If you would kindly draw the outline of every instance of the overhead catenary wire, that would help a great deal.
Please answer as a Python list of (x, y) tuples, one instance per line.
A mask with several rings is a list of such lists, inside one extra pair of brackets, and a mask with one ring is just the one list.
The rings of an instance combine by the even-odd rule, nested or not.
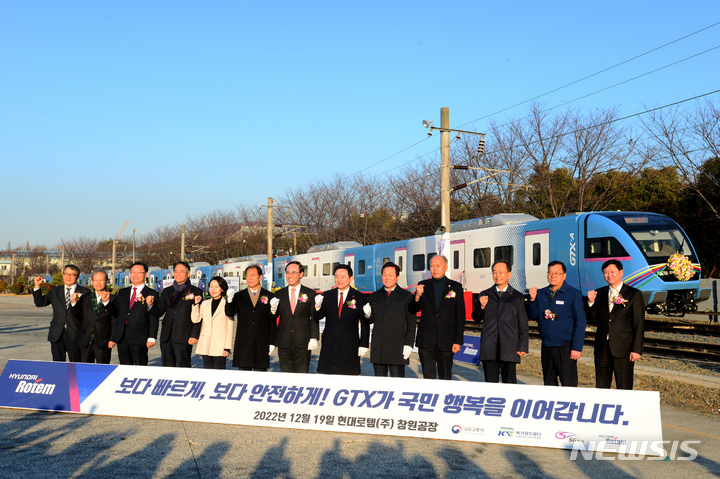
[[(720, 21), (712, 24), (657, 47), (586, 76), (541, 94), (475, 120), (458, 125), (458, 127), (464, 126), (498, 114), (556, 92), (638, 59), (698, 34), (704, 31), (720, 25)], [(577, 101), (648, 75), (712, 51), (720, 47), (720, 45), (677, 61), (643, 74), (596, 91), (550, 108), (543, 111), (548, 111)], [(356, 172), (345, 177), (345, 179), (353, 177), (386, 161), (428, 140), (429, 136), (417, 142)], [(374, 179), (396, 169), (418, 160), (423, 156), (433, 153), (429, 152), (422, 156), (392, 168), (372, 177)]]

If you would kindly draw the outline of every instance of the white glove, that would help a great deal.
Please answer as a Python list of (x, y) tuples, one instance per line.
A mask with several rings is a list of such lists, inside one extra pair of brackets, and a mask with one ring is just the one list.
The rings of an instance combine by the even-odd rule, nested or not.
[(234, 296), (236, 292), (234, 289), (229, 289), (227, 293), (227, 301), (228, 303), (232, 302)]
[(358, 356), (361, 357), (365, 355), (368, 351), (370, 349), (363, 347), (359, 347), (358, 350)]
[(269, 354), (272, 354), (273, 350), (274, 352), (275, 347), (274, 345), (269, 345)]
[(371, 314), (372, 311), (371, 306), (369, 303), (366, 303), (363, 307), (363, 311), (365, 315), (366, 318), (369, 318)]
[(319, 310), (322, 304), (324, 298), (322, 294), (319, 294), (315, 296), (315, 306), (316, 310)]
[(404, 347), (403, 345), (403, 357), (405, 360), (409, 359), (410, 356), (413, 348), (410, 346), (405, 345)]
[(314, 350), (318, 348), (318, 343), (317, 339), (310, 339), (308, 345), (308, 350)]
[(275, 314), (277, 310), (277, 308), (279, 304), (279, 299), (275, 297), (270, 300), (271, 314)]

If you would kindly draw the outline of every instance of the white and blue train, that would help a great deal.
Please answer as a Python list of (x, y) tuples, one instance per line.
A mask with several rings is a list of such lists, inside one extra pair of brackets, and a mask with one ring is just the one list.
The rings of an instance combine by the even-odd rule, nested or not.
[[(430, 276), (429, 267), (430, 259), (442, 249), (449, 259), (448, 276), (462, 283), (466, 291), (476, 294), (492, 285), (491, 265), (497, 260), (506, 260), (512, 265), (512, 276), (510, 283), (515, 289), (526, 292), (531, 287), (547, 286), (547, 264), (556, 259), (567, 265), (567, 282), (585, 294), (606, 284), (600, 266), (607, 259), (619, 259), (624, 265), (624, 282), (641, 290), (650, 313), (674, 316), (696, 311), (696, 303), (708, 299), (712, 290), (700, 288), (701, 269), (697, 255), (685, 233), (675, 221), (663, 215), (637, 212), (592, 212), (541, 220), (527, 214), (502, 214), (453, 223), (448, 242), (441, 241), (441, 234), (381, 244), (364, 246), (356, 242), (341, 242), (311, 247), (306, 254), (276, 257), (268, 269), (267, 255), (256, 255), (224, 260), (218, 265), (191, 263), (190, 278), (193, 284), (204, 289), (212, 276), (223, 276), (232, 289), (241, 290), (247, 286), (243, 273), (249, 265), (260, 265), (265, 272), (263, 286), (285, 287), (284, 268), (289, 261), (299, 261), (305, 269), (303, 284), (316, 290), (327, 290), (334, 286), (333, 271), (338, 264), (349, 264), (354, 272), (354, 287), (366, 293), (381, 288), (381, 268), (388, 260), (398, 264), (401, 270), (399, 285), (412, 291), (418, 282)], [(692, 263), (695, 273), (688, 281), (680, 281), (666, 267), (670, 255), (683, 254)], [(150, 287), (159, 290), (172, 283), (173, 270), (151, 267), (146, 282)], [(115, 284), (121, 287), (129, 286), (128, 271), (116, 271)], [(89, 278), (82, 276), (81, 281), (89, 283)]]
[[(700, 289), (700, 267), (697, 255), (685, 233), (675, 221), (660, 214), (633, 212), (592, 212), (542, 220), (526, 214), (503, 214), (454, 223), (446, 245), (439, 235), (368, 246), (350, 242), (312, 247), (306, 254), (276, 258), (272, 263), (275, 286), (284, 286), (284, 266), (288, 261), (298, 260), (305, 268), (304, 284), (317, 290), (332, 288), (334, 266), (342, 262), (353, 267), (355, 288), (368, 292), (381, 288), (381, 266), (391, 260), (401, 267), (400, 286), (412, 290), (420, 280), (428, 278), (430, 258), (446, 247), (449, 260), (448, 276), (462, 283), (466, 290), (476, 294), (492, 285), (491, 265), (498, 260), (508, 260), (512, 267), (511, 285), (517, 290), (526, 292), (530, 286), (547, 286), (547, 264), (554, 260), (562, 261), (568, 268), (567, 282), (585, 294), (606, 284), (601, 269), (602, 262), (615, 258), (624, 264), (624, 282), (642, 290), (649, 312), (670, 315), (679, 315), (697, 310), (696, 303), (709, 297), (711, 289)], [(695, 270), (693, 277), (686, 281), (679, 281), (667, 268), (667, 260), (677, 252), (689, 258)]]

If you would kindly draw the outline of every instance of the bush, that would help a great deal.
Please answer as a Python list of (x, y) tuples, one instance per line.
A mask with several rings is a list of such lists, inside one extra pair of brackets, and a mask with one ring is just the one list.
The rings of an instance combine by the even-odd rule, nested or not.
[(40, 289), (43, 295), (46, 295), (50, 290), (52, 286), (49, 283), (43, 282)]
[(59, 272), (54, 275), (53, 275), (51, 283), (52, 286), (58, 286), (63, 284), (63, 279), (62, 272)]
[(4, 292), (7, 288), (8, 287), (8, 283), (5, 281), (0, 281), (0, 293)]
[(11, 286), (11, 290), (13, 294), (17, 295), (21, 294), (24, 290), (24, 288), (21, 284), (17, 283)]

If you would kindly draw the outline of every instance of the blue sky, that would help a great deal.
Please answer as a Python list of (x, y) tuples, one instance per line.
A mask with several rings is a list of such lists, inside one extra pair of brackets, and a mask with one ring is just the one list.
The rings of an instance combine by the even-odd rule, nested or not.
[[(0, 2), (0, 157), (3, 205), (0, 209), (0, 249), (39, 243), (49, 246), (77, 237), (107, 238), (116, 236), (126, 221), (141, 234), (203, 212), (266, 203), (269, 196), (279, 197), (291, 186), (329, 177), (334, 172), (352, 174), (421, 142), (362, 173), (374, 176), (428, 154), (435, 155), (440, 136), (428, 140), (422, 119), (440, 121), (440, 107), (449, 107), (451, 127), (484, 131), (489, 121), (525, 115), (527, 104), (495, 113), (719, 22), (719, 1), (689, 1), (682, 3), (661, 1), (556, 2), (404, 1), (327, 2), (47, 1)], [(572, 103), (575, 107), (589, 109), (617, 106), (624, 115), (720, 89), (720, 48), (697, 57)], [(549, 107), (568, 102), (720, 45), (720, 24), (674, 44), (539, 99)]]

